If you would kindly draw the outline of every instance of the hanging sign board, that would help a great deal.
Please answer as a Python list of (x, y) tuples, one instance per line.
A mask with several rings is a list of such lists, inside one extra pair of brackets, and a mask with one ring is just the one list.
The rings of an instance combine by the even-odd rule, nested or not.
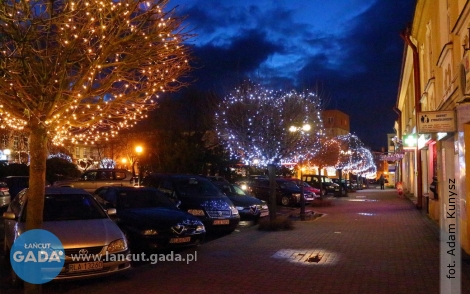
[(418, 133), (423, 134), (430, 133), (451, 132), (455, 132), (456, 128), (456, 124), (455, 113), (454, 111), (428, 111), (424, 112), (418, 112)]

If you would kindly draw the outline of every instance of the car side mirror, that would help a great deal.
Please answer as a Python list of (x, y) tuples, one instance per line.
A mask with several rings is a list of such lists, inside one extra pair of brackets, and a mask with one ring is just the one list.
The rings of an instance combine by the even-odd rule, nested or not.
[(179, 200), (177, 200), (175, 204), (175, 206), (179, 208), (180, 204), (181, 206), (181, 201)]
[(107, 211), (108, 216), (112, 216), (116, 215), (117, 212), (115, 208), (108, 208)]
[(15, 220), (17, 219), (15, 214), (12, 212), (4, 212), (3, 214), (3, 218), (6, 220)]

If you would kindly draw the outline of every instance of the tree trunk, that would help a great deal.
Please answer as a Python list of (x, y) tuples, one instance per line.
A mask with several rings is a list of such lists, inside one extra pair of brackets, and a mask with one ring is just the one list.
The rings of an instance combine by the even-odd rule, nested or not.
[[(26, 230), (38, 229), (42, 228), (43, 220), (44, 197), (46, 178), (45, 180), (46, 170), (47, 148), (47, 132), (43, 124), (37, 121), (35, 121), (31, 127), (31, 131), (29, 139), (30, 152), (31, 156), (28, 198), (26, 223), (25, 226)], [(25, 283), (25, 293), (42, 293), (42, 286), (40, 285)]]

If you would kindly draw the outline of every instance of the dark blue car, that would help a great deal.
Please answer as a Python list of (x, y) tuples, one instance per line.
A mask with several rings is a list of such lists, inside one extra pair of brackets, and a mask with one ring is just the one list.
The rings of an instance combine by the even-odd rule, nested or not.
[(235, 230), (240, 220), (240, 216), (238, 211), (228, 197), (223, 194), (211, 181), (203, 177), (195, 175), (169, 174), (151, 174), (143, 179), (143, 185), (147, 187), (155, 187), (175, 203), (180, 203), (179, 208), (199, 218), (204, 224), (208, 232), (223, 233), (230, 233)]
[(214, 184), (230, 199), (237, 209), (240, 215), (240, 221), (250, 221), (256, 223), (258, 222), (259, 218), (264, 217), (269, 215), (268, 205), (267, 205), (266, 201), (258, 199), (251, 195), (246, 193), (240, 186), (227, 182), (213, 181)]
[(199, 219), (188, 213), (179, 209), (164, 195), (155, 188), (133, 187), (108, 186), (99, 188), (93, 193), (94, 195), (104, 208), (115, 208), (117, 211), (115, 221), (123, 231), (128, 239), (130, 244), (135, 248), (166, 249), (171, 248), (197, 245), (202, 241), (206, 233), (204, 225)]

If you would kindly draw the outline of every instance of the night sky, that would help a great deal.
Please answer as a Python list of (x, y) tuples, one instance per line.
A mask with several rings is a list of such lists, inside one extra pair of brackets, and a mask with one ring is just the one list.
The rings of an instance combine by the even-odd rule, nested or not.
[(414, 0), (271, 0), (234, 0), (170, 0), (167, 8), (177, 7), (178, 14), (186, 15), (186, 30), (197, 35), (187, 43), (192, 46), (195, 68), (190, 74), (197, 80), (190, 86), (202, 90), (212, 90), (224, 97), (244, 80), (249, 79), (275, 90), (299, 90), (319, 88), (326, 101), (326, 109), (338, 109), (350, 115), (351, 133), (355, 134), (368, 146), (375, 150), (386, 147), (387, 141), (386, 134), (394, 132), (393, 125), (398, 115), (392, 110), (396, 103), (404, 45), (399, 33), (411, 22), (415, 5)]

